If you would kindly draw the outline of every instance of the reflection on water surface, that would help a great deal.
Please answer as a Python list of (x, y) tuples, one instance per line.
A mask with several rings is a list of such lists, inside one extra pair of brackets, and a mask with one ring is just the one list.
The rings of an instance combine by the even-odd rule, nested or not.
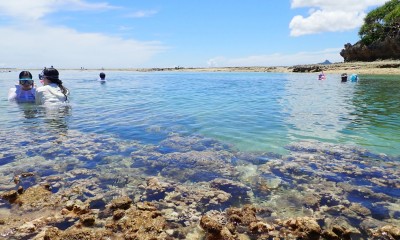
[[(327, 81), (319, 82), (310, 74), (226, 73), (148, 73), (114, 72), (107, 83), (100, 85), (91, 76), (97, 76), (94, 72), (66, 72), (64, 83), (72, 90), (71, 108), (50, 110), (30, 105), (17, 105), (3, 101), (0, 108), (3, 127), (0, 136), (0, 188), (1, 236), (21, 239), (43, 234), (47, 236), (78, 236), (86, 226), (91, 230), (86, 235), (98, 233), (112, 237), (134, 234), (143, 238), (153, 236), (176, 239), (199, 239), (216, 233), (210, 230), (208, 219), (222, 229), (228, 227), (232, 236), (245, 235), (252, 238), (295, 236), (326, 236), (335, 229), (335, 234), (342, 237), (348, 236), (365, 238), (381, 234), (391, 227), (399, 226), (400, 207), (399, 142), (399, 110), (393, 106), (400, 99), (395, 89), (399, 84), (395, 79), (364, 77), (356, 84), (334, 81), (335, 76), (330, 76)], [(1, 73), (1, 86), (6, 89), (5, 79), (12, 75)], [(155, 228), (143, 231), (148, 223)], [(306, 232), (312, 225), (315, 232)], [(137, 222), (138, 213), (144, 220)], [(54, 226), (58, 228), (50, 230), (45, 227)], [(197, 227), (200, 221), (203, 231)], [(241, 222), (237, 219), (249, 219)]]

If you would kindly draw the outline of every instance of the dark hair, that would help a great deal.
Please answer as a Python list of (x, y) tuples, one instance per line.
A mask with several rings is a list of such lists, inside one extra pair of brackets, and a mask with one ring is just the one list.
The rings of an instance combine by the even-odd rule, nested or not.
[(28, 71), (21, 71), (19, 75), (19, 79), (26, 78), (32, 79), (33, 78), (31, 73)]
[(104, 79), (106, 76), (106, 74), (102, 72), (99, 74), (99, 75), (101, 79)]
[(59, 78), (59, 74), (58, 70), (52, 67), (50, 68), (46, 68), (43, 70), (43, 74), (50, 82), (55, 83), (56, 83), (61, 90), (61, 91), (65, 96), (67, 100), (67, 95), (69, 91), (67, 88), (62, 85), (62, 81)]

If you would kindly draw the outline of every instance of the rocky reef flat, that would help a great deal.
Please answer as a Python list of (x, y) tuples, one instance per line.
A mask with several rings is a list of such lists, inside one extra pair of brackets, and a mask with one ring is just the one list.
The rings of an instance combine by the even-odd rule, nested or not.
[(152, 71), (171, 71), (194, 72), (274, 72), (289, 73), (293, 72), (302, 73), (319, 72), (323, 71), (326, 73), (352, 73), (368, 75), (400, 75), (400, 60), (381, 60), (383, 61), (363, 62), (346, 62), (327, 64), (313, 64), (289, 66), (261, 67), (263, 66), (245, 67), (227, 67), (193, 68), (160, 68), (138, 69), (134, 69), (137, 71), (141, 71), (145, 72)]
[(135, 141), (125, 141), (109, 136), (86, 134), (73, 130), (32, 138), (28, 131), (14, 132), (4, 130), (0, 135), (0, 177), (0, 239), (211, 239), (400, 239), (400, 157), (373, 153), (355, 146), (337, 145), (315, 142), (297, 142), (287, 146), (288, 154), (282, 155), (265, 152), (250, 153), (238, 151), (226, 144), (200, 136), (182, 136), (174, 133), (157, 145), (145, 145)]
[[(66, 69), (60, 68), (60, 70), (69, 70), (92, 71), (125, 71), (148, 72), (163, 72), (161, 71), (170, 72), (265, 72), (288, 73), (310, 73), (323, 71), (326, 73), (353, 73), (367, 75), (400, 75), (400, 60), (377, 60), (379, 61), (365, 62), (340, 62), (328, 64), (311, 64), (287, 66), (259, 66), (237, 67), (168, 67), (146, 68), (123, 68), (79, 69)], [(19, 71), (23, 69), (11, 69), (14, 71)], [(42, 70), (40, 69), (31, 69), (34, 70)]]

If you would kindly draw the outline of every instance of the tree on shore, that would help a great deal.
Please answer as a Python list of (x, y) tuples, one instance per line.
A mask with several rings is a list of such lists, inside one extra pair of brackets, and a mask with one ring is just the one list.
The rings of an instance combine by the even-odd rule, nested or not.
[(365, 18), (362, 26), (359, 31), (359, 35), (363, 44), (368, 45), (372, 44), (374, 42), (383, 40), (387, 37), (394, 37), (399, 34), (400, 30), (400, 0), (390, 0), (380, 7), (369, 12)]

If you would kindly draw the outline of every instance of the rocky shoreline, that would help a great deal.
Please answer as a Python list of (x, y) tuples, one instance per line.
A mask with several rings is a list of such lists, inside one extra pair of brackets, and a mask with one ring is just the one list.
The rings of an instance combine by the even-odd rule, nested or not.
[[(147, 68), (122, 68), (80, 69), (73, 69), (61, 68), (58, 70), (97, 71), (126, 71), (149, 72), (227, 72), (265, 72), (288, 73), (311, 73), (324, 71), (326, 73), (338, 74), (345, 73), (349, 74), (353, 73), (365, 75), (400, 75), (400, 60), (380, 60), (382, 61), (364, 62), (344, 62), (328, 64), (312, 64), (288, 66), (270, 66), (236, 67), (192, 67), (188, 68), (182, 67), (169, 67)], [(3, 69), (3, 71), (19, 71), (24, 69), (9, 68), (11, 69)], [(30, 69), (35, 70), (41, 71), (43, 69)]]
[(159, 71), (191, 72), (269, 72), (292, 73), (306, 73), (319, 72), (323, 71), (327, 73), (352, 73), (372, 75), (400, 75), (400, 60), (383, 60), (385, 61), (363, 62), (348, 62), (344, 63), (322, 64), (314, 64), (302, 65), (288, 66), (266, 67), (236, 67), (192, 68), (160, 68), (138, 69), (134, 70), (144, 72)]
[[(355, 147), (314, 142), (300, 142), (286, 146), (290, 153), (284, 156), (268, 153), (247, 153), (239, 152), (217, 141), (199, 136), (183, 136), (172, 134), (158, 145), (143, 145), (134, 141), (123, 141), (107, 136), (86, 134), (70, 130), (66, 133), (43, 136), (39, 138), (29, 138), (30, 133), (5, 132), (0, 135), (0, 140), (5, 143), (1, 148), (0, 189), (0, 239), (203, 239), (207, 240), (218, 239), (238, 240), (261, 239), (400, 239), (400, 160), (382, 154), (378, 155)], [(9, 140), (10, 133), (15, 137)]]

